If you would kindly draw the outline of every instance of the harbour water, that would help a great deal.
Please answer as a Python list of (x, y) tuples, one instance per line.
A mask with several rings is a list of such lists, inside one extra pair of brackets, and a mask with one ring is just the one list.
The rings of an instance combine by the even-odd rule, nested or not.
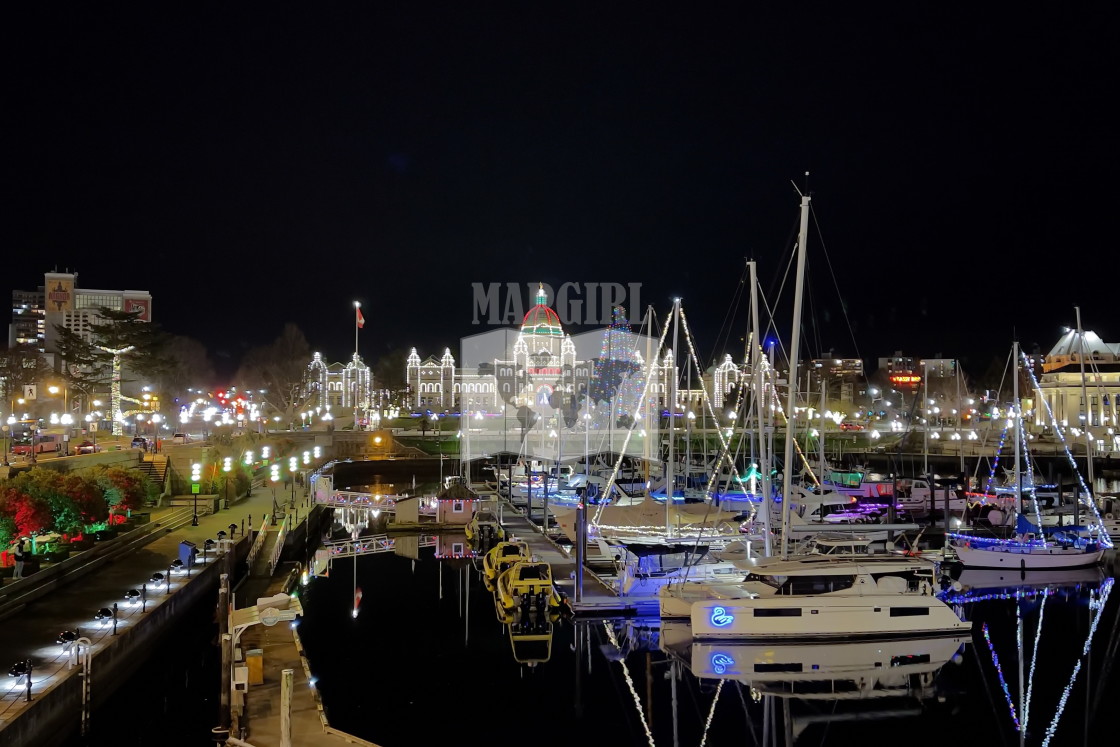
[[(661, 630), (656, 620), (556, 620), (549, 640), (512, 641), (472, 559), (435, 559), (433, 548), (419, 548), (413, 557), (385, 554), (336, 561), (329, 577), (312, 580), (304, 595), (306, 614), (299, 629), (332, 725), (385, 747), (435, 743), (568, 745), (575, 743), (626, 745), (870, 744), (901, 741), (909, 745), (979, 744), (1080, 745), (1114, 737), (1111, 708), (1120, 699), (1120, 683), (1111, 666), (1120, 648), (1120, 594), (1112, 593), (1115, 557), (1105, 571), (1091, 570), (1046, 579), (968, 575), (946, 590), (962, 615), (974, 622), (971, 636), (959, 641), (857, 642), (816, 645), (768, 644), (761, 648), (692, 646), (689, 631), (671, 627)], [(355, 587), (363, 591), (355, 618)]]

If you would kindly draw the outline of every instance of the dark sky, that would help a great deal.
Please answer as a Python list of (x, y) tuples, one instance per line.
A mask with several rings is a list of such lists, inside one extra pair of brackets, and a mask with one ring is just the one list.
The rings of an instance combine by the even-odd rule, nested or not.
[[(810, 347), (873, 358), (900, 349), (918, 355), (1005, 357), (1013, 335), (1049, 348), (1080, 303), (1085, 326), (1117, 340), (1114, 206), (1117, 202), (1116, 23), (1108, 4), (1021, 3), (1001, 10), (928, 3), (882, 4), (727, 3), (723, 10), (664, 3), (633, 4), (419, 3), (192, 5), (85, 3), (75, 10), (5, 12), (5, 274), (12, 288), (33, 288), (52, 267), (78, 269), (81, 286), (151, 290), (156, 318), (170, 331), (202, 339), (222, 361), (235, 361), (246, 347), (271, 341), (290, 320), (329, 358), (344, 358), (353, 345), (352, 299), (364, 302), (363, 354), (369, 358), (405, 344), (430, 352), (472, 332), (472, 282), (641, 282), (643, 300), (664, 315), (672, 295), (681, 295), (705, 356), (726, 346), (718, 331), (729, 312), (746, 255), (757, 259), (763, 288), (774, 303), (796, 229), (798, 198), (791, 184), (808, 169), (818, 231), (811, 233), (806, 312)], [(789, 290), (776, 314), (782, 335), (789, 328)], [(746, 331), (745, 307), (738, 307), (733, 338)]]

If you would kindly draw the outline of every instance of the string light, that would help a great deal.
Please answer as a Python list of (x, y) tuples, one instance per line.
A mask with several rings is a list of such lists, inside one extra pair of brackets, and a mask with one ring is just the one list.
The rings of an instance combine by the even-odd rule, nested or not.
[(987, 622), (982, 625), (982, 632), (991, 654), (992, 660), (996, 670), (1001, 687), (1005, 696), (1016, 732), (1020, 731), (1021, 728), (1009, 690), (1009, 688), (1005, 680), (999, 660), (998, 655), (991, 640)]
[[(1045, 407), (1053, 428), (1061, 441), (1066, 457), (1072, 468), (1081, 489), (1081, 494), (1088, 498), (1088, 507), (1095, 517), (1098, 530), (1098, 541), (1103, 547), (1110, 548), (1114, 546), (1112, 541), (1107, 532), (1102, 531), (1103, 522), (1095, 501), (1078, 468), (1065, 437), (1064, 431), (1054, 416), (1049, 403), (1044, 396), (1039, 383), (1025, 355), (1021, 354), (1028, 363), (1026, 368), (1034, 389)], [(1078, 502), (1082, 501), (1079, 495)]]
[(1091, 623), (1089, 633), (1082, 648), (1081, 656), (1076, 663), (1069, 681), (1063, 690), (1057, 710), (1051, 723), (1046, 730), (1046, 736), (1042, 743), (1042, 747), (1047, 747), (1055, 732), (1073, 686), (1080, 672), (1082, 659), (1088, 654), (1096, 630), (1115, 580), (1114, 578), (1108, 578), (1101, 584), (1100, 595), (1096, 601), (1090, 600), (1090, 608), (1095, 610), (1095, 614)]
[[(645, 731), (650, 747), (656, 747), (652, 733), (645, 717), (644, 711), (641, 707), (640, 699), (637, 692), (624, 657), (618, 660), (622, 668), (625, 679), (638, 711), (639, 718)], [(619, 644), (616, 636), (608, 621), (604, 620), (603, 625), (609, 639), (612, 645), (621, 652), (621, 647)]]
[(1049, 595), (1044, 595), (1040, 605), (1038, 625), (1032, 653), (1029, 674), (1027, 682), (1027, 689), (1026, 700), (1023, 712), (1023, 728), (1026, 729), (1029, 722), (1029, 713), (1032, 696), (1033, 686), (1035, 674), (1035, 667), (1037, 660), (1038, 645), (1040, 641), (1046, 603)]

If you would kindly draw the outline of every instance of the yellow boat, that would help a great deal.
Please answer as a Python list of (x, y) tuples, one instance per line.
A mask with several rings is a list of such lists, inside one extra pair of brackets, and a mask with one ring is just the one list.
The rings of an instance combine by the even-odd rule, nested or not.
[(493, 584), (501, 573), (510, 568), (514, 563), (525, 560), (530, 560), (531, 556), (528, 543), (523, 541), (504, 541), (499, 543), (486, 554), (483, 561), (483, 570), (485, 579)]
[(478, 508), (471, 519), (464, 527), (464, 532), (469, 540), (473, 543), (485, 543), (505, 539), (505, 530), (501, 525), (496, 514), (488, 508)]
[(499, 615), (512, 613), (515, 609), (531, 613), (560, 608), (562, 601), (553, 584), (551, 568), (547, 562), (539, 561), (520, 561), (515, 563), (498, 577), (494, 596)]

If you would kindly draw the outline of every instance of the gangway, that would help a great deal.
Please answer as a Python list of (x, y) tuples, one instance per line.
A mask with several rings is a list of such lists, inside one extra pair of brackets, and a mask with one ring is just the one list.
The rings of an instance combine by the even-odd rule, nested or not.
[(350, 491), (334, 490), (325, 498), (316, 497), (316, 504), (336, 508), (361, 509), (378, 510), (390, 513), (395, 512), (397, 501), (401, 496)]
[[(313, 575), (320, 576), (325, 574), (333, 560), (395, 551), (398, 537), (382, 534), (352, 539), (337, 540), (325, 542), (316, 550), (312, 568)], [(410, 535), (409, 540), (416, 539), (415, 547), (436, 547), (437, 537), (433, 535)]]

